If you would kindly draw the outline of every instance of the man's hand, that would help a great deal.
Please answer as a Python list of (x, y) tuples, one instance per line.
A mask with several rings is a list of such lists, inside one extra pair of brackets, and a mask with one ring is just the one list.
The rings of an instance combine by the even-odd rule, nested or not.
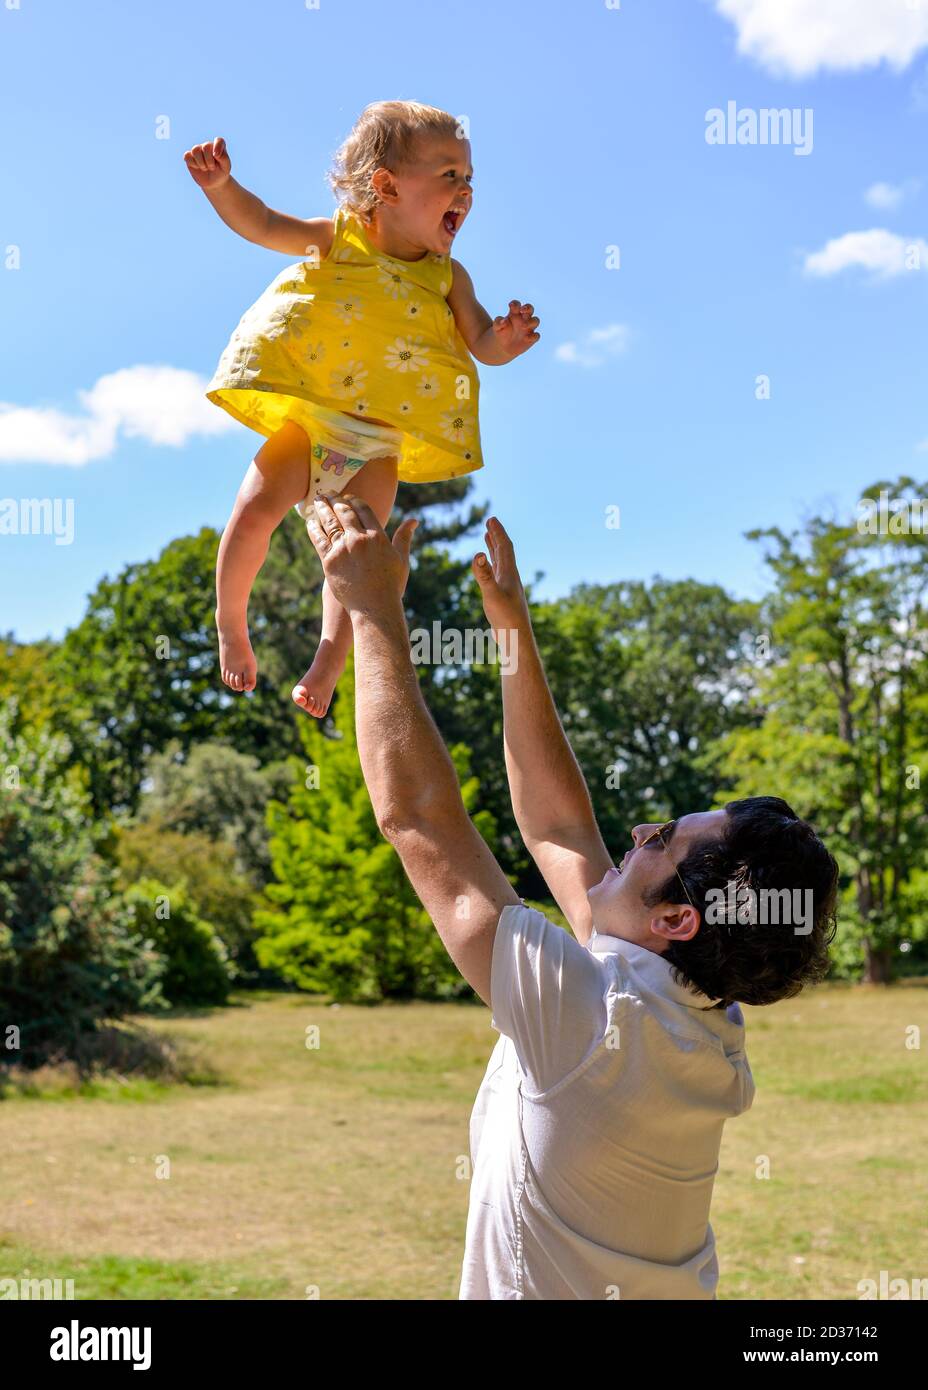
[(537, 331), (540, 321), (534, 314), (533, 306), (514, 300), (509, 302), (509, 310), (506, 316), (498, 316), (492, 323), (493, 332), (500, 346), (509, 358), (514, 358), (525, 352), (541, 338)]
[(315, 514), (307, 519), (307, 532), (319, 556), (333, 595), (349, 613), (373, 613), (397, 600), (405, 590), (409, 569), (409, 552), (413, 531), (419, 522), (409, 517), (397, 527), (391, 544), (370, 506), (361, 497), (350, 494), (340, 494), (332, 498), (320, 496), (314, 500)]
[(512, 542), (505, 529), (495, 517), (490, 517), (486, 525), (485, 538), (490, 559), (482, 551), (475, 556), (472, 569), (481, 591), (486, 617), (495, 630), (514, 628), (529, 618), (528, 605), (516, 562)]
[(212, 142), (196, 145), (184, 153), (184, 160), (191, 175), (199, 187), (214, 191), (229, 180), (231, 172), (231, 162), (223, 137), (216, 137)]

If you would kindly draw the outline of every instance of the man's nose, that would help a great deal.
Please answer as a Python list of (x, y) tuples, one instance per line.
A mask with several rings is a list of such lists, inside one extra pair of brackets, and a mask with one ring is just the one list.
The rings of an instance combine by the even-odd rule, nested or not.
[(646, 824), (640, 824), (633, 827), (631, 831), (632, 838), (636, 848), (639, 847), (640, 843), (646, 838), (653, 828), (653, 826)]

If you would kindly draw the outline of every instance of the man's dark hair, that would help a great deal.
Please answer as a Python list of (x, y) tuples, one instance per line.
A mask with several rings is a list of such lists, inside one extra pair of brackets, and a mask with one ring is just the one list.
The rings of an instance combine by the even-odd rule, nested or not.
[[(664, 955), (679, 982), (694, 986), (724, 1006), (735, 1001), (753, 1005), (769, 1004), (798, 994), (805, 984), (824, 979), (829, 967), (828, 947), (836, 931), (837, 863), (809, 823), (800, 819), (785, 801), (776, 797), (755, 797), (726, 803), (727, 824), (722, 834), (693, 844), (673, 874), (643, 897), (649, 907), (661, 902), (686, 903), (681, 878), (703, 920), (691, 940), (672, 943)], [(769, 901), (784, 890), (811, 890), (811, 924), (805, 921), (799, 934), (789, 922), (756, 920), (742, 924), (718, 909), (720, 892), (730, 895), (744, 888)]]

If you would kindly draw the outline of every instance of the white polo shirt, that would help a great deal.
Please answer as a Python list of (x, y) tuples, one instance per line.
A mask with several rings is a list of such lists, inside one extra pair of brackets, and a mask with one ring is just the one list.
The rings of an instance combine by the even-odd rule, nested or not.
[(470, 1130), (472, 1176), (460, 1299), (509, 1299), (713, 1299), (719, 1277), (709, 1212), (724, 1120), (750, 1107), (755, 1087), (744, 1048), (744, 1024), (740, 1008), (712, 1009), (713, 1000), (676, 983), (662, 955), (595, 930), (587, 946), (523, 903), (502, 910), (494, 945), (491, 986), (492, 1024), (500, 1033), (473, 1109)]

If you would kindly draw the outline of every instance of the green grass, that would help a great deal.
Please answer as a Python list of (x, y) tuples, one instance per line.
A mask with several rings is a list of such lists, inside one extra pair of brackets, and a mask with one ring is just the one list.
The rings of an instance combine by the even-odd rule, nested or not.
[[(172, 1262), (104, 1255), (67, 1260), (67, 1278), (74, 1280), (74, 1298), (94, 1300), (172, 1299), (183, 1300), (273, 1299), (287, 1297), (284, 1279), (264, 1279), (237, 1271), (234, 1265), (217, 1262)], [(0, 1261), (7, 1277), (42, 1279), (53, 1278), (61, 1261), (49, 1256), (40, 1257), (33, 1251), (12, 1243), (0, 1242)]]
[[(83, 1084), (68, 1072), (46, 1070), (0, 1103), (3, 1198), (0, 1219), (0, 1276), (73, 1279), (77, 1298), (280, 1299), (456, 1298), (467, 1204), (468, 1118), (496, 1034), (485, 1008), (464, 1003), (328, 1007), (324, 1000), (291, 994), (239, 995), (230, 1007), (143, 1021), (164, 1041), (175, 1039), (188, 1062), (183, 1085), (119, 1076)], [(748, 1052), (758, 1091), (752, 1110), (726, 1125), (711, 1217), (720, 1255), (720, 1298), (854, 1298), (860, 1278), (921, 1276), (928, 1176), (923, 1153), (928, 1106), (925, 1050), (905, 1049), (906, 1028), (917, 1023), (928, 1037), (928, 988), (919, 981), (887, 989), (830, 985), (768, 1009), (746, 1009)], [(321, 1031), (318, 1049), (304, 1045), (310, 1024)]]

